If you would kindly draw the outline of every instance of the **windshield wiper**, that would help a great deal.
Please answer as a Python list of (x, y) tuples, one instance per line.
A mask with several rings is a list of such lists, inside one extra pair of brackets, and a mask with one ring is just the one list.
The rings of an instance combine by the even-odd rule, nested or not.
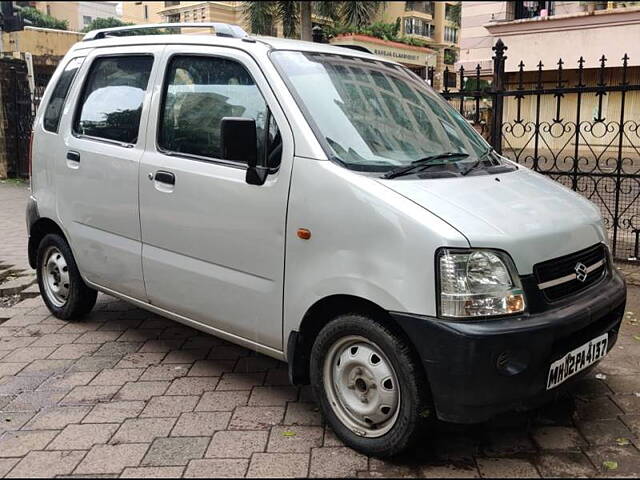
[(469, 156), (469, 154), (465, 152), (445, 152), (429, 156), (412, 162), (411, 164), (394, 168), (383, 175), (382, 178), (389, 179), (408, 174), (426, 167), (436, 164), (435, 161), (443, 159), (456, 158), (465, 158)]
[(486, 151), (479, 156), (475, 162), (466, 169), (460, 173), (461, 176), (465, 176), (478, 167), (484, 158), (485, 158), (493, 151), (493, 147), (489, 147)]

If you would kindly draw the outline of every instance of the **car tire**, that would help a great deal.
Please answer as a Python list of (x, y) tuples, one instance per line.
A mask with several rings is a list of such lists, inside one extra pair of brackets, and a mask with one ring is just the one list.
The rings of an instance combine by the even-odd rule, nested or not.
[(57, 318), (69, 321), (78, 320), (91, 311), (96, 302), (97, 296), (97, 291), (87, 286), (81, 276), (70, 248), (65, 239), (60, 234), (46, 234), (38, 246), (36, 267), (38, 284), (43, 299), (48, 308)]
[(433, 410), (426, 377), (405, 336), (366, 315), (355, 313), (339, 315), (322, 328), (313, 344), (310, 361), (310, 376), (313, 390), (328, 423), (338, 437), (348, 446), (364, 454), (379, 457), (388, 457), (398, 454), (412, 445), (424, 430)]

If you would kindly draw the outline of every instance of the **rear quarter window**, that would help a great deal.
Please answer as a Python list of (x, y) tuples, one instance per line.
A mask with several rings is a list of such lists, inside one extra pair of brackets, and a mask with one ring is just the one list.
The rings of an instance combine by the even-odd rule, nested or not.
[(71, 86), (75, 78), (77, 73), (84, 61), (84, 57), (77, 57), (70, 60), (65, 67), (57, 82), (47, 105), (44, 115), (43, 125), (45, 130), (57, 134), (64, 105)]
[(74, 124), (74, 134), (115, 141), (126, 144), (133, 144), (137, 142), (143, 102), (153, 63), (153, 57), (146, 55), (133, 55), (129, 56), (121, 56), (99, 57), (95, 59), (88, 74)]

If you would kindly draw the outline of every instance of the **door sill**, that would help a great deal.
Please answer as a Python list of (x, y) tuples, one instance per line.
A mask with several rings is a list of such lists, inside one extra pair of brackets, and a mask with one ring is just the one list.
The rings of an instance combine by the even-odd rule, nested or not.
[(85, 281), (89, 286), (106, 294), (119, 298), (139, 307), (152, 312), (176, 321), (185, 325), (223, 339), (276, 359), (278, 360), (285, 361), (285, 357), (284, 352), (233, 334), (215, 328), (205, 324), (161, 308), (110, 289), (86, 280)]

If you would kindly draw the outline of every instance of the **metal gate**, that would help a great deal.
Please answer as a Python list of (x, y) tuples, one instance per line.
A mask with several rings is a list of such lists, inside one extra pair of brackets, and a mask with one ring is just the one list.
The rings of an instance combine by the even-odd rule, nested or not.
[(479, 64), (470, 76), (462, 67), (456, 73), (445, 70), (445, 78), (455, 74), (461, 86), (460, 91), (452, 93), (446, 85), (442, 94), (489, 142), (496, 150), (511, 159), (555, 180), (587, 197), (600, 207), (608, 232), (613, 254), (619, 260), (640, 261), (640, 108), (640, 70), (628, 67), (629, 58), (626, 54), (615, 68), (608, 67), (604, 54), (599, 60), (599, 68), (584, 69), (585, 61), (581, 56), (574, 68), (568, 70), (561, 58), (553, 70), (543, 70), (544, 65), (540, 61), (534, 71), (525, 71), (525, 66), (521, 61), (517, 72), (505, 74), (506, 47), (500, 39), (494, 47), (494, 71), (490, 81), (482, 80)]
[(0, 59), (0, 70), (4, 73), (0, 76), (2, 97), (0, 100), (4, 103), (6, 121), (4, 127), (5, 145), (8, 161), (8, 177), (29, 177), (29, 145), (33, 119), (35, 115), (36, 105), (29, 86), (26, 63), (20, 59)]

